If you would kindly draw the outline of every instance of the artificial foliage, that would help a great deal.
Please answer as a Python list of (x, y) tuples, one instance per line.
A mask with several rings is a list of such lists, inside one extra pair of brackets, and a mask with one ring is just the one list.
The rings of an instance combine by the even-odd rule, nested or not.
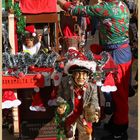
[(50, 67), (48, 68), (54, 68), (55, 66), (55, 62), (58, 56), (59, 55), (55, 52), (53, 52), (53, 51), (47, 54), (46, 54), (41, 51), (41, 52), (36, 55), (31, 56), (29, 53), (26, 53), (20, 52), (16, 54), (11, 54), (7, 52), (3, 52), (2, 57), (3, 60), (2, 65), (2, 69), (4, 73), (4, 75), (6, 75), (19, 76), (17, 75), (21, 72), (25, 73), (23, 74), (25, 75), (30, 73), (29, 67), (30, 69), (30, 66), (41, 67), (46, 68)]
[(15, 2), (13, 5), (10, 1), (9, 4), (8, 3), (10, 11), (12, 11), (14, 15), (17, 22), (16, 23), (16, 31), (18, 35), (18, 38), (19, 44), (22, 44), (22, 39), (24, 35), (25, 37), (25, 32), (26, 22), (24, 16), (22, 14), (21, 10), (19, 6), (19, 3)]

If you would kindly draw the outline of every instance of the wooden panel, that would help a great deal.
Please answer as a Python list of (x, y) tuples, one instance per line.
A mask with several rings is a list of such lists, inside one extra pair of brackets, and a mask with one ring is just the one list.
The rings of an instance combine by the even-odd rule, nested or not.
[(44, 77), (42, 74), (39, 80), (38, 78), (37, 80), (36, 75), (26, 75), (26, 76), (22, 78), (18, 78), (13, 76), (3, 76), (2, 79), (2, 89), (12, 89), (27, 88), (42, 87), (44, 86)]
[(57, 13), (48, 13), (46, 14), (37, 14), (39, 15), (31, 14), (25, 14), (26, 18), (26, 23), (51, 23), (58, 22), (58, 17)]

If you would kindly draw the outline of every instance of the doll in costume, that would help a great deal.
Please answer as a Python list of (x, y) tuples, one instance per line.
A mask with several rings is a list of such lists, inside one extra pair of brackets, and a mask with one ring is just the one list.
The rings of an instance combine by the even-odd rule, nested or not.
[(37, 38), (36, 31), (34, 25), (29, 25), (28, 27), (27, 25), (25, 29), (26, 33), (24, 41), (24, 44), (22, 46), (22, 51), (25, 53), (29, 53), (31, 55), (37, 54), (39, 52), (41, 45), (41, 44), (38, 37)]
[[(75, 133), (76, 127), (78, 130), (78, 134), (79, 132), (78, 139), (81, 140), (92, 140), (92, 123), (94, 122), (98, 122), (99, 118), (99, 112), (100, 108), (98, 102), (97, 91), (97, 87), (95, 83), (89, 82), (90, 75), (91, 73), (96, 71), (96, 62), (92, 61), (90, 61), (85, 57), (87, 56), (79, 55), (79, 58), (77, 58), (69, 59), (67, 63), (65, 64), (64, 71), (67, 75), (67, 76), (62, 77), (62, 80), (58, 90), (58, 98), (61, 98), (69, 104), (69, 111), (67, 116), (65, 116), (64, 126), (64, 130), (65, 136), (64, 140), (71, 140), (75, 139)], [(58, 103), (58, 108), (60, 108), (59, 104)], [(87, 107), (88, 108), (90, 109), (88, 111)]]

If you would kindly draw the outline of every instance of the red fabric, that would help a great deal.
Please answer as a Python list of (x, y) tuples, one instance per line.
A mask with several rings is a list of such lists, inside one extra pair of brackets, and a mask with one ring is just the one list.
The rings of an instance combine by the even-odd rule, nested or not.
[(3, 90), (2, 101), (3, 102), (7, 101), (8, 100), (13, 101), (17, 99), (15, 95), (13, 90)]
[(63, 10), (64, 10), (68, 11), (66, 10), (71, 6), (72, 2), (66, 2), (63, 6)]
[(90, 50), (91, 50), (93, 54), (100, 54), (101, 53), (103, 49), (101, 48), (103, 47), (98, 44), (93, 44), (91, 45), (90, 46)]
[(43, 103), (39, 92), (37, 92), (37, 94), (36, 92), (34, 96), (33, 94), (33, 99), (32, 106), (43, 106)]
[(35, 26), (33, 25), (28, 25), (30, 26), (26, 26), (25, 29), (27, 31), (30, 33), (34, 33), (35, 31)]
[(45, 13), (57, 12), (56, 4), (56, 0), (20, 0), (19, 2), (22, 13), (28, 13), (32, 14)]
[(115, 83), (112, 73), (109, 73), (106, 78), (104, 84), (104, 86), (115, 86)]
[(73, 114), (69, 116), (66, 120), (66, 127), (68, 127), (72, 124), (75, 123), (78, 118), (82, 113), (83, 109), (83, 102), (82, 98), (80, 99), (78, 99), (78, 95), (81, 95), (82, 96), (84, 92), (80, 90), (76, 90), (75, 93), (75, 95), (74, 104), (75, 102), (74, 107)]
[(130, 75), (131, 61), (128, 62), (123, 64), (118, 64), (118, 74), (117, 76), (118, 80), (116, 81), (117, 91), (113, 93), (112, 94), (113, 103), (115, 104), (115, 110), (113, 116), (113, 123), (115, 123), (117, 125), (128, 124), (128, 96), (130, 80)]
[(72, 31), (68, 25), (64, 27), (66, 28), (63, 29), (63, 33), (65, 37), (69, 37), (76, 36), (78, 35)]
[(110, 70), (108, 69), (112, 70), (110, 69), (114, 70), (117, 70), (118, 66), (115, 62), (110, 54), (108, 52), (109, 58), (109, 59), (104, 65), (102, 69), (105, 70)]

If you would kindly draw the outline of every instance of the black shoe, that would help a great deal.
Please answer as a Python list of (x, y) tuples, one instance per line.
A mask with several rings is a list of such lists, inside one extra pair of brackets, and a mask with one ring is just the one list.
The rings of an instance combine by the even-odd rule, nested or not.
[(124, 133), (123, 133), (119, 135), (110, 135), (102, 137), (101, 140), (128, 140), (128, 136), (126, 132)]
[(129, 88), (129, 97), (133, 97), (136, 93), (135, 89), (131, 86)]

